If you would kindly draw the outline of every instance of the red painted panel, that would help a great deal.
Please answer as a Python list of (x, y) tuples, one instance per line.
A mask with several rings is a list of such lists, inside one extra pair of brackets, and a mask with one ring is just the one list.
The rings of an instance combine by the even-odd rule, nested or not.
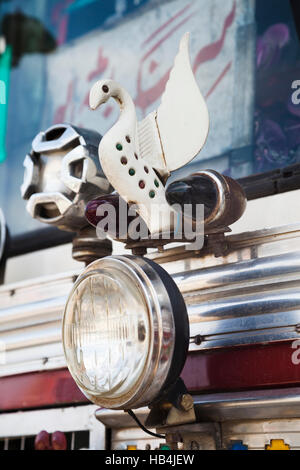
[(292, 356), (297, 359), (300, 358), (300, 341), (296, 349), (292, 348), (293, 341), (277, 343), (266, 345), (260, 345), (221, 350), (216, 350), (204, 353), (198, 352), (191, 354), (188, 358), (183, 371), (182, 377), (191, 392), (212, 391), (225, 391), (242, 390), (259, 388), (283, 387), (287, 386), (300, 385), (300, 365), (293, 364), (292, 360)]
[(56, 405), (61, 405), (66, 404), (88, 402), (87, 398), (80, 391), (68, 371), (63, 369), (61, 370), (49, 371), (32, 373), (0, 378), (0, 411), (14, 410), (45, 407)]
[[(189, 355), (183, 371), (182, 376), (189, 391), (194, 392), (213, 392), (247, 390), (258, 388), (264, 388), (294, 386), (300, 386), (300, 365), (293, 364), (292, 354), (296, 359), (300, 358), (300, 341), (297, 350), (292, 348), (292, 341), (267, 345), (261, 345), (194, 353)], [(67, 370), (60, 370), (32, 373), (0, 378), (0, 411), (47, 407), (58, 405), (82, 403), (89, 402), (80, 391)]]

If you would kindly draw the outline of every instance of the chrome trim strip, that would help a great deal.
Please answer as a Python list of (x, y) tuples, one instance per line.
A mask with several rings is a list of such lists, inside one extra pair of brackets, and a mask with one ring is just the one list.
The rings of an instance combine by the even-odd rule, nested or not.
[[(299, 227), (284, 227), (279, 230), (261, 232), (261, 243), (267, 235), (269, 242), (259, 246), (252, 250), (251, 245), (260, 238), (258, 231), (252, 234), (233, 236), (237, 242), (249, 246), (222, 258), (207, 257), (187, 252), (189, 257), (183, 260), (180, 254), (181, 248), (175, 248), (176, 260), (161, 264), (171, 274), (184, 296), (187, 306), (192, 337), (198, 335), (202, 336), (202, 342), (199, 346), (191, 342), (190, 351), (203, 350), (248, 344), (269, 343), (278, 341), (300, 339), (300, 288), (300, 236)], [(60, 326), (66, 297), (72, 288), (76, 273), (68, 273), (0, 287), (0, 340), (6, 349), (6, 363), (0, 363), (0, 376), (8, 375), (52, 368), (65, 367), (60, 337)], [(155, 261), (162, 261), (160, 253), (155, 253)], [(264, 256), (271, 252), (273, 256)]]
[(221, 422), (229, 420), (250, 420), (280, 418), (300, 418), (300, 388), (290, 388), (288, 389), (279, 389), (252, 391), (233, 393), (226, 393), (203, 395), (194, 397), (196, 413), (198, 420), (202, 422), (213, 421), (217, 421)]

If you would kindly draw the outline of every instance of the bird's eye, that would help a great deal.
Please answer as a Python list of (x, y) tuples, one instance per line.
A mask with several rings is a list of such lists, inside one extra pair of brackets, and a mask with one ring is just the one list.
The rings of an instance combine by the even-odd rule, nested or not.
[(109, 87), (106, 85), (104, 85), (103, 84), (102, 89), (104, 93), (108, 93), (109, 91)]

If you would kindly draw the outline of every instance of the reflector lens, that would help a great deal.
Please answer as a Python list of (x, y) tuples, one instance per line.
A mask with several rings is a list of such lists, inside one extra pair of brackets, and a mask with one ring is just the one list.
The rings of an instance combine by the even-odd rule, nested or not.
[(135, 384), (141, 375), (147, 359), (150, 345), (150, 328), (147, 304), (141, 291), (123, 271), (110, 268), (109, 272), (103, 270), (91, 273), (83, 278), (70, 297), (66, 307), (64, 322), (64, 345), (67, 362), (73, 376), (80, 387), (90, 395), (114, 398), (125, 395)]

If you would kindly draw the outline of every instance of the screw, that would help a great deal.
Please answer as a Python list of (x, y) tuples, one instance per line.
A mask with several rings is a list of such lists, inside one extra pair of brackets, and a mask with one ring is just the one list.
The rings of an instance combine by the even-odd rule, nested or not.
[(203, 340), (203, 337), (201, 335), (197, 335), (193, 337), (190, 337), (190, 343), (194, 343), (195, 345), (200, 346)]

